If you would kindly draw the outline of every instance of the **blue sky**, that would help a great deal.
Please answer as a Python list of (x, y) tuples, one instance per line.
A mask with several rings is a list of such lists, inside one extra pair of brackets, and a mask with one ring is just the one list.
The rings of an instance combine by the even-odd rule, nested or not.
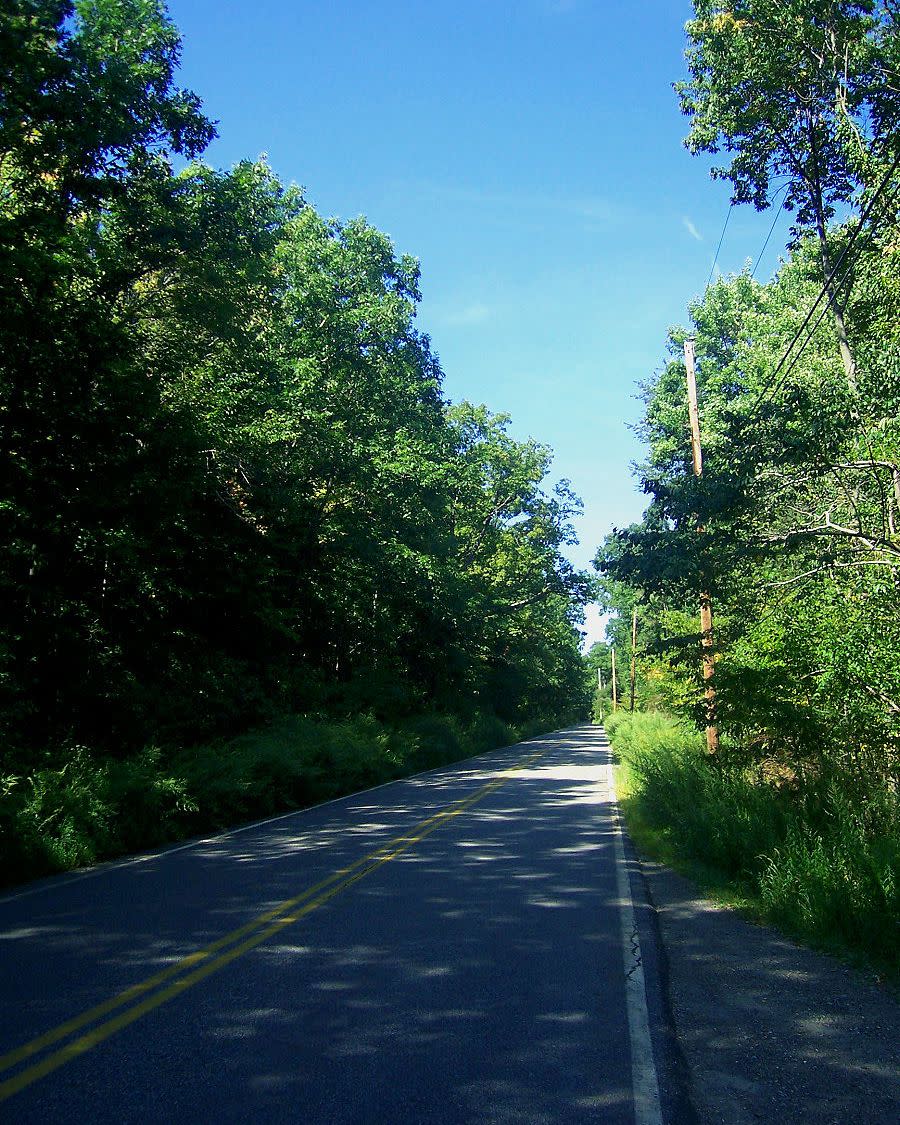
[[(421, 261), (423, 300), (418, 319), (443, 363), (448, 397), (471, 399), (512, 415), (515, 434), (532, 436), (554, 447), (554, 475), (568, 477), (586, 504), (573, 561), (586, 567), (606, 532), (638, 518), (644, 505), (629, 467), (642, 453), (627, 425), (637, 419), (636, 383), (660, 366), (668, 325), (685, 321), (687, 305), (705, 286), (728, 207), (728, 184), (710, 181), (707, 160), (690, 156), (680, 143), (688, 128), (670, 84), (684, 75), (684, 23), (692, 14), (690, 2), (655, 0), (634, 4), (602, 0), (340, 0), (331, 4), (288, 0), (170, 0), (169, 11), (184, 36), (181, 82), (198, 92), (221, 134), (206, 156), (221, 167), (264, 152), (282, 179), (299, 183), (320, 213), (345, 219), (362, 214)], [(772, 219), (744, 207), (732, 213), (718, 263), (726, 273), (756, 259)], [(760, 272), (769, 275), (783, 246), (788, 218), (781, 217)], [(599, 635), (596, 614), (591, 614), (591, 639)]]

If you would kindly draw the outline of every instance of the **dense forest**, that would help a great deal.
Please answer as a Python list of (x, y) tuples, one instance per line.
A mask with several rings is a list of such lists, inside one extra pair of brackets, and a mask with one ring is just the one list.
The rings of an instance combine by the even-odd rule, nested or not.
[[(626, 677), (636, 610), (638, 707), (688, 717), (696, 730), (714, 724), (721, 739), (717, 752), (658, 718), (629, 729), (638, 774), (643, 775), (645, 813), (683, 852), (717, 867), (758, 897), (768, 914), (796, 931), (897, 957), (900, 910), (900, 292), (900, 13), (893, 4), (793, 0), (698, 3), (687, 27), (689, 77), (675, 87), (690, 122), (688, 148), (715, 158), (714, 176), (730, 183), (733, 204), (792, 211), (791, 239), (778, 272), (768, 283), (756, 279), (753, 258), (742, 273), (717, 280), (690, 308), (690, 325), (670, 330), (667, 361), (643, 386), (642, 436), (648, 451), (638, 477), (650, 503), (641, 522), (609, 536), (597, 557), (609, 608), (618, 611), (610, 633)], [(684, 343), (694, 340), (703, 474), (692, 465)], [(712, 645), (714, 700), (704, 697), (701, 651)], [(697, 609), (705, 596), (713, 606), (713, 630), (701, 632)], [(608, 653), (596, 651), (592, 663), (608, 669)]]
[[(900, 11), (888, 0), (694, 0), (684, 80), (676, 84), (691, 151), (709, 158), (736, 206), (793, 215), (789, 241), (773, 278), (757, 278), (763, 248), (749, 247), (746, 269), (711, 283), (667, 339), (667, 361), (643, 383), (641, 486), (649, 502), (642, 520), (607, 537), (589, 577), (565, 558), (580, 504), (567, 482), (552, 483), (550, 449), (512, 436), (509, 417), (446, 399), (438, 356), (416, 324), (420, 267), (363, 219), (327, 220), (262, 160), (220, 171), (200, 159), (216, 132), (196, 95), (177, 86), (180, 39), (160, 0), (9, 0), (0, 13), (0, 552), (0, 879), (14, 880), (288, 808), (450, 760), (585, 716), (595, 685), (594, 719), (606, 721), (626, 768), (629, 823), (640, 841), (802, 937), (897, 964), (900, 909)], [(597, 589), (611, 617), (607, 642), (579, 656), (582, 607)], [(693, 449), (687, 386), (695, 367), (701, 459)], [(613, 650), (617, 657), (617, 714), (610, 716)], [(700, 624), (700, 604), (712, 605), (712, 627)]]
[[(498, 743), (588, 711), (578, 628), (591, 582), (563, 556), (580, 503), (566, 482), (547, 484), (552, 453), (538, 442), (513, 439), (507, 417), (444, 397), (440, 362), (415, 322), (419, 266), (363, 219), (327, 220), (261, 161), (219, 171), (199, 160), (215, 132), (196, 95), (176, 85), (180, 37), (158, 0), (8, 0), (0, 14), (0, 450), (3, 519), (0, 677), (2, 874), (6, 877), (63, 866), (303, 800)], [(227, 741), (254, 729), (269, 731), (241, 744)]]

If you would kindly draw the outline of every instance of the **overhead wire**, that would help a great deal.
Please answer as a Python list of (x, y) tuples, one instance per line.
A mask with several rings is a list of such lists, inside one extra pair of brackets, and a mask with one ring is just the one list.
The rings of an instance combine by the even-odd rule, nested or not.
[[(819, 326), (829, 310), (830, 304), (826, 302), (808, 333), (806, 338), (789, 363), (782, 374), (776, 386), (772, 388), (769, 398), (778, 394), (786, 382), (801, 356), (803, 351), (815, 334)], [(841, 291), (850, 275), (854, 263), (851, 261), (834, 290), (834, 295), (837, 296)], [(754, 409), (759, 405), (762, 399), (754, 403)]]
[[(771, 238), (778, 220), (781, 215), (782, 207), (780, 204), (775, 213), (770, 228), (750, 274), (751, 279), (754, 278), (763, 256)], [(781, 195), (785, 195), (790, 185), (786, 183), (776, 194), (772, 202), (773, 206), (776, 199)]]
[(721, 249), (728, 226), (731, 214), (735, 204), (733, 198), (730, 202), (713, 260), (706, 285), (707, 289), (710, 284), (718, 261), (718, 257)]
[[(770, 398), (776, 396), (782, 389), (800, 358), (803, 351), (814, 335), (830, 308), (830, 303), (826, 303), (822, 308), (815, 322), (809, 331), (806, 338), (784, 371), (777, 385), (772, 389)], [(881, 495), (882, 522), (884, 527), (884, 516), (885, 506), (888, 501), (884, 483), (878, 473), (873, 472), (875, 483)], [(835, 297), (841, 293), (852, 272), (854, 264), (851, 260), (834, 290)], [(870, 436), (864, 429), (863, 437), (870, 461), (874, 467), (875, 459), (875, 454), (872, 447)]]
[[(729, 205), (720, 235), (707, 280), (706, 287), (710, 285), (729, 224), (731, 214), (735, 206), (735, 201), (731, 199)], [(774, 231), (775, 226), (780, 215), (781, 208), (779, 206), (762, 247), (756, 259), (753, 269), (750, 274), (751, 278), (754, 276)], [(790, 184), (784, 184), (773, 198), (773, 203), (788, 190)]]
[[(790, 357), (795, 346), (814, 315), (820, 303), (832, 290), (833, 281), (844, 261), (853, 249), (866, 221), (900, 163), (899, 154), (886, 173), (875, 192), (866, 204), (854, 230), (830, 271), (817, 296), (778, 362), (762, 391), (758, 395), (753, 405), (755, 411), (771, 393), (773, 385)], [(800, 348), (797, 359), (811, 338), (815, 326)], [(841, 288), (849, 270), (849, 266), (840, 283)], [(824, 316), (824, 312), (816, 323), (816, 328)]]

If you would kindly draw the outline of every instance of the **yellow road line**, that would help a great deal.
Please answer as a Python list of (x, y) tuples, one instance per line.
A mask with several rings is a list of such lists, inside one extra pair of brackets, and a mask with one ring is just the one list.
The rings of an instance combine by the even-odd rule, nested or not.
[[(192, 953), (177, 962), (40, 1036), (0, 1057), (0, 1072), (7, 1070), (87, 1025), (154, 988), (210, 956), (307, 899), (314, 896), (330, 884), (365, 866), (403, 839), (406, 835), (402, 834), (348, 866), (333, 873), (295, 897), (289, 899), (203, 948)], [(413, 827), (411, 833), (447, 814), (445, 809)], [(475, 797), (485, 796), (491, 783), (476, 792)], [(463, 798), (457, 803), (468, 802), (472, 798)], [(512, 768), (517, 770), (524, 762)]]
[[(282, 929), (296, 922), (433, 832), (445, 822), (458, 815), (503, 785), (514, 773), (549, 752), (542, 750), (528, 756), (468, 797), (458, 800), (349, 866), (339, 870), (303, 892), (174, 964), (1, 1057), (0, 1070), (8, 1069), (153, 989), (202, 961), (206, 962), (172, 983), (0, 1084), (0, 1103), (109, 1037), (262, 943)], [(212, 956), (229, 945), (233, 947), (216, 957)]]

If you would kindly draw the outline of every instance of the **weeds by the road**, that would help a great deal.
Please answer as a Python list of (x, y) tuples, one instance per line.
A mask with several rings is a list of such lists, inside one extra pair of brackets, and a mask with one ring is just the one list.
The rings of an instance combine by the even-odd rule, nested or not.
[(478, 715), (466, 722), (444, 715), (426, 713), (389, 726), (369, 716), (337, 721), (294, 716), (226, 742), (165, 751), (153, 748), (122, 760), (100, 757), (83, 748), (71, 748), (28, 776), (0, 775), (0, 885), (84, 865), (308, 805), (514, 742), (535, 730), (515, 730), (493, 716)]
[(716, 759), (705, 754), (702, 737), (667, 715), (619, 712), (606, 726), (624, 770), (623, 805), (628, 824), (639, 845), (661, 860), (679, 867), (700, 882), (796, 937), (822, 949), (861, 954), (896, 974), (900, 959), (900, 803), (895, 793), (851, 775), (821, 772), (809, 778), (771, 776), (726, 750)]

